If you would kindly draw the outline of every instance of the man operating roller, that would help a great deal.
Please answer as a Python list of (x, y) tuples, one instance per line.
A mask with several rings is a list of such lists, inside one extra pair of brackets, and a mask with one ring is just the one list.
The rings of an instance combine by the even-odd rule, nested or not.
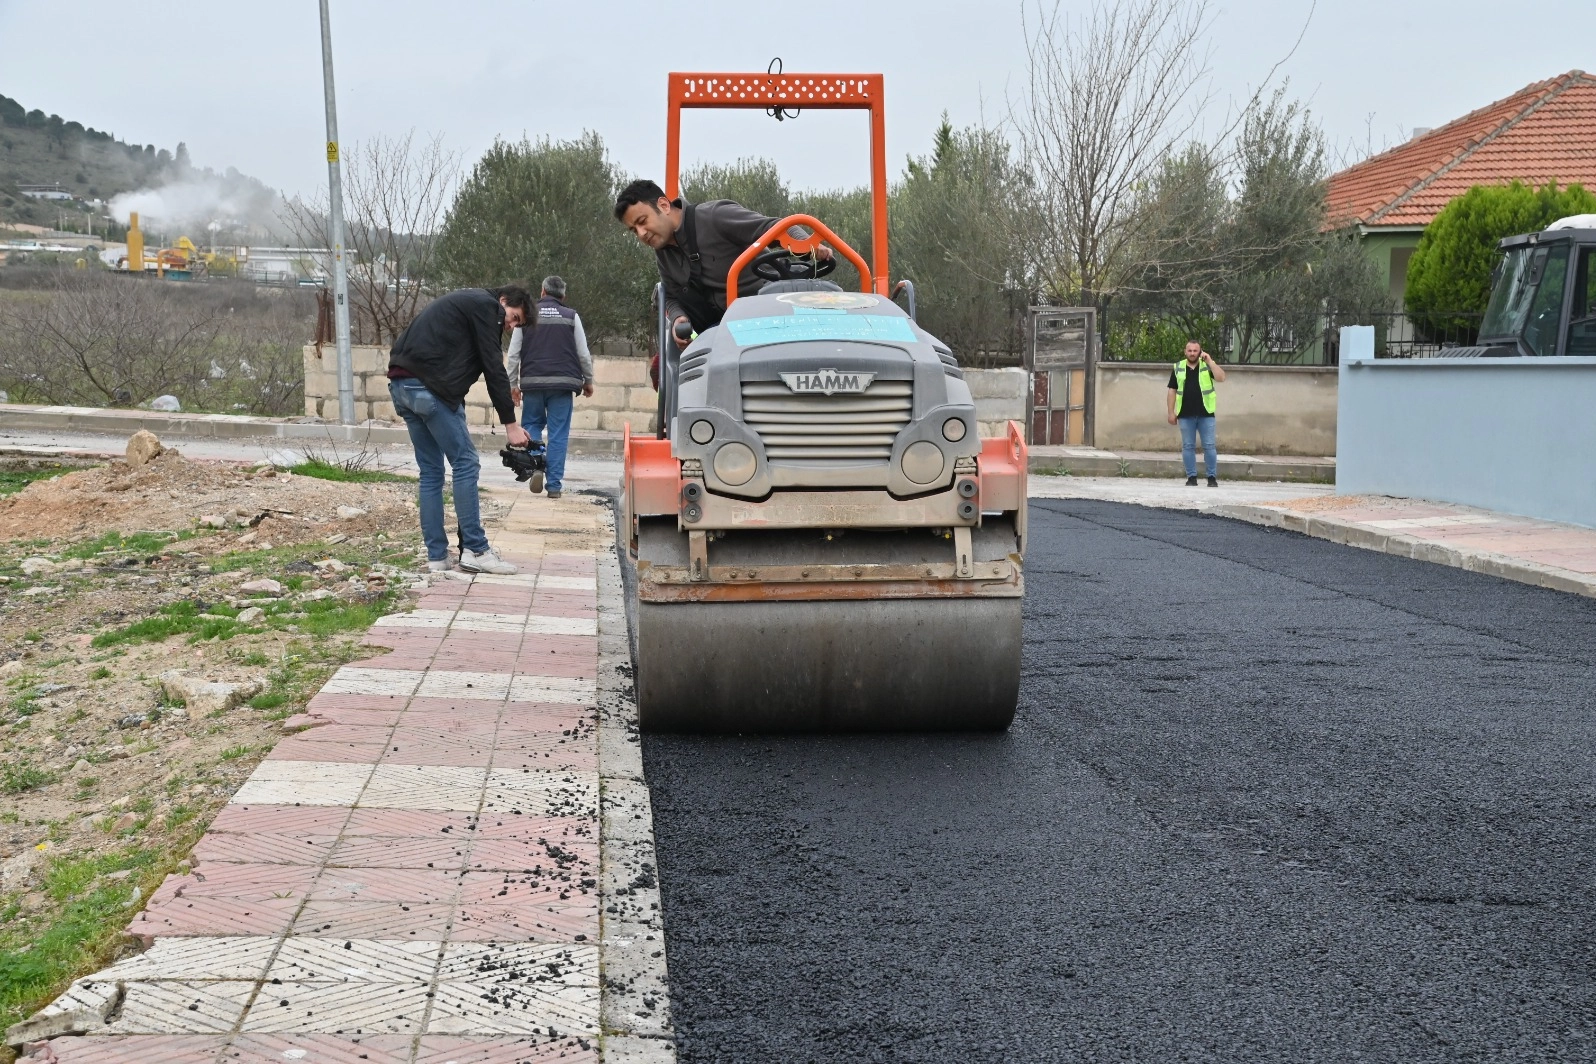
[[(718, 324), (726, 309), (726, 276), (737, 258), (778, 221), (725, 199), (687, 205), (681, 198), (670, 200), (656, 182), (644, 179), (632, 182), (619, 194), (613, 213), (642, 243), (655, 251), (665, 298), (666, 313), (678, 349), (685, 347), (692, 333), (700, 333)], [(738, 296), (753, 295), (766, 282), (746, 268), (739, 279)], [(831, 249), (820, 246), (815, 252), (821, 262), (832, 259)], [(676, 327), (683, 322), (690, 324), (691, 332)]]

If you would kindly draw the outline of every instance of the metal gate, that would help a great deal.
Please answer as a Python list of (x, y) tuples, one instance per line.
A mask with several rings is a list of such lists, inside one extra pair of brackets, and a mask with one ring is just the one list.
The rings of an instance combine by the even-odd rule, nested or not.
[(1092, 381), (1096, 358), (1096, 309), (1089, 308), (1030, 307), (1028, 314), (1028, 337), (1026, 367), (1030, 372), (1029, 443), (1041, 445), (1054, 444), (1091, 445), (1094, 433)]

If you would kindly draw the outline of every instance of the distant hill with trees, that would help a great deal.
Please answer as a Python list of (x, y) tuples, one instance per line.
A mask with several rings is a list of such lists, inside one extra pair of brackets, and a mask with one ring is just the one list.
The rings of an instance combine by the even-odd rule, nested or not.
[[(170, 150), (151, 144), (129, 144), (108, 133), (39, 109), (29, 109), (21, 102), (0, 94), (0, 227), (17, 223), (55, 227), (65, 211), (67, 228), (79, 232), (92, 212), (96, 217), (94, 229), (118, 240), (125, 231), (119, 224), (107, 227), (93, 201), (107, 204), (120, 194), (197, 181), (224, 186), (225, 191), (209, 197), (230, 203), (275, 204), (276, 192), (256, 180), (230, 169), (224, 174), (193, 168), (184, 143)], [(74, 197), (70, 200), (36, 199), (21, 195), (23, 185), (57, 185)], [(247, 210), (250, 222), (263, 225), (262, 210)]]

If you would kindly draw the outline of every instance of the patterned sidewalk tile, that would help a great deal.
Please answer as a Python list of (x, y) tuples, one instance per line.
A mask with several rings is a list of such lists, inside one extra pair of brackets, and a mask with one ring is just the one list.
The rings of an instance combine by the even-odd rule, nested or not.
[(108, 1034), (171, 1034), (224, 1033), (232, 1030), (244, 1012), (257, 984), (252, 980), (224, 981), (163, 981), (128, 981), (119, 1017), (108, 1028)]
[(428, 628), (447, 629), (456, 617), (456, 611), (424, 608), (407, 613), (390, 614), (380, 618), (374, 623), (373, 628), (401, 627), (412, 628)]
[(521, 941), (594, 942), (598, 940), (600, 923), (598, 902), (590, 898), (543, 905), (462, 904), (456, 916), (450, 937), (453, 942), (472, 941), (515, 942)]
[(268, 805), (231, 804), (221, 808), (209, 829), (209, 833), (236, 833), (240, 834), (271, 833), (337, 836), (351, 817), (348, 809)]
[[(302, 736), (291, 736), (279, 741), (267, 756), (266, 760), (305, 760), (328, 761), (361, 764), (369, 764), (377, 760), (383, 750), (383, 742), (356, 743), (344, 741), (327, 742), (307, 734)], [(361, 732), (376, 731), (377, 729), (360, 728)]]
[(423, 697), (440, 698), (506, 700), (511, 676), (506, 672), (438, 670), (426, 673), (417, 693)]
[(314, 902), (434, 903), (451, 901), (458, 892), (461, 873), (442, 869), (410, 868), (338, 868), (328, 868), (316, 881), (309, 895)]
[(299, 865), (320, 865), (328, 858), (337, 842), (338, 835), (307, 835), (267, 833), (235, 834), (212, 833), (204, 836), (195, 847), (191, 857), (195, 866), (208, 873), (208, 865), (215, 863), (277, 863)]
[(599, 857), (597, 841), (541, 838), (478, 838), (472, 848), (465, 868), (471, 872), (494, 871), (529, 871), (534, 868), (549, 867), (570, 872), (580, 879), (597, 875)]
[(518, 634), (523, 632), (526, 622), (526, 618), (523, 612), (496, 613), (469, 611), (463, 611), (456, 613), (449, 627), (450, 632), (496, 633)]
[[(266, 979), (300, 983), (331, 982), (396, 983), (429, 983), (436, 972), (443, 943), (438, 941), (313, 938), (291, 937), (283, 941), (281, 949), (266, 975)], [(269, 987), (262, 992), (269, 994)]]
[(292, 1064), (297, 1061), (303, 1064), (410, 1064), (414, 1038), (402, 1035), (337, 1036), (317, 1034), (242, 1034), (236, 1037), (220, 1059), (223, 1064)]
[(371, 782), (359, 801), (362, 808), (422, 809), (444, 811), (475, 812), (480, 806), (486, 769), (472, 766), (422, 766), (399, 764), (383, 764), (377, 766)]
[(522, 730), (514, 724), (507, 723), (501, 727), (494, 749), (494, 769), (502, 771), (536, 768), (547, 769), (575, 769), (596, 770), (597, 754), (591, 739), (572, 735), (569, 727), (559, 730)]
[(562, 846), (569, 842), (584, 843), (596, 846), (598, 841), (597, 824), (586, 818), (493, 815), (480, 818), (477, 822), (476, 835), (479, 839), (546, 840)]
[(159, 936), (279, 935), (291, 924), (303, 903), (301, 899), (269, 899), (255, 902), (226, 898), (178, 898), (162, 903), (153, 902), (128, 926), (129, 933), (146, 940)]
[(381, 939), (440, 940), (448, 937), (453, 915), (453, 903), (432, 904), (364, 901), (312, 901), (307, 902), (292, 928), (292, 935), (333, 938), (343, 941), (358, 938)]
[(21, 1057), (22, 1064), (166, 1064), (214, 1064), (218, 1054), (227, 1043), (227, 1037), (218, 1035), (134, 1035), (130, 1036), (105, 1036), (90, 1038), (59, 1038), (48, 1043), (40, 1055)]
[(354, 804), (371, 773), (373, 765), (330, 762), (266, 761), (261, 763), (230, 800), (231, 804), (247, 805), (266, 804), (278, 805), (347, 806)]
[(557, 771), (495, 771), (488, 778), (483, 810), (518, 810), (525, 815), (557, 817), (597, 817), (598, 779), (595, 772)]
[(339, 668), (322, 688), (324, 694), (382, 695), (399, 697), (412, 695), (426, 673), (414, 670), (359, 668), (344, 666)]
[(516, 675), (510, 685), (509, 700), (515, 702), (551, 703), (571, 705), (593, 705), (596, 701), (596, 682), (590, 678), (542, 675)]
[(256, 980), (262, 978), (280, 941), (278, 937), (237, 935), (159, 939), (145, 952), (117, 962), (96, 976), (102, 980)]
[(455, 840), (445, 837), (387, 838), (353, 837), (342, 840), (331, 853), (327, 866), (334, 868), (408, 868), (448, 870), (462, 870), (466, 865), (467, 849), (472, 843), (467, 837)]
[(260, 998), (243, 1019), (243, 1032), (291, 1032), (298, 1031), (351, 1036), (370, 1034), (412, 1034), (420, 1032), (429, 1001), (427, 985), (420, 983), (382, 983), (360, 982), (334, 983), (286, 983), (263, 986)]
[(585, 1038), (573, 1037), (554, 1040), (496, 1038), (490, 1039), (464, 1038), (428, 1035), (423, 1037), (414, 1064), (597, 1064), (599, 1058), (596, 1044)]
[(343, 833), (346, 838), (359, 837), (435, 837), (455, 839), (469, 839), (476, 821), (474, 814), (462, 812), (432, 811), (393, 809), (355, 809), (350, 813)]
[(211, 898), (257, 901), (303, 897), (317, 878), (318, 868), (306, 865), (275, 863), (216, 863), (198, 868), (190, 874), (168, 876), (150, 899), (153, 904), (171, 898), (188, 900)]

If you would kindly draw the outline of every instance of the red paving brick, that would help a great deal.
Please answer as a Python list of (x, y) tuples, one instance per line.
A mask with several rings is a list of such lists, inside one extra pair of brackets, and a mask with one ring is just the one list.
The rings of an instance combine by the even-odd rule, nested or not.
[(58, 1038), (21, 1058), (22, 1064), (213, 1064), (229, 1041), (225, 1035), (135, 1035), (92, 1038)]

